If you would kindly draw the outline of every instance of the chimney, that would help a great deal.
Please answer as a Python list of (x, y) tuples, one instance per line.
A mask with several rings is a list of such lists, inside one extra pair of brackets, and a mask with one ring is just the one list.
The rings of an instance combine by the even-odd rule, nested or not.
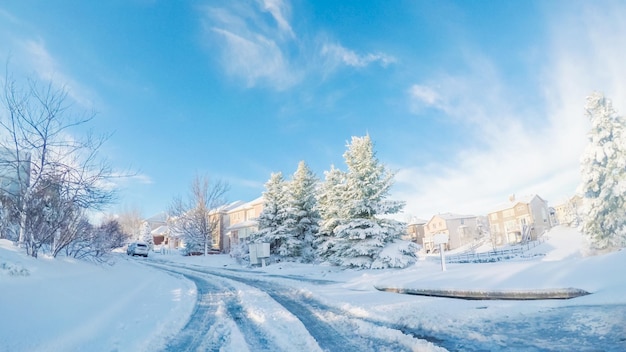
[(513, 195), (510, 195), (508, 199), (509, 199), (510, 202), (515, 202), (515, 194), (511, 194)]

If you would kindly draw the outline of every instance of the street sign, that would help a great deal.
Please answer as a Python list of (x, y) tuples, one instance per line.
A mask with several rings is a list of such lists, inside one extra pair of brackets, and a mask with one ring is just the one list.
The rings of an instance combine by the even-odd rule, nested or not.
[(445, 233), (438, 233), (440, 234), (435, 234), (433, 237), (434, 244), (436, 244), (436, 245), (448, 243), (449, 239), (449, 235)]

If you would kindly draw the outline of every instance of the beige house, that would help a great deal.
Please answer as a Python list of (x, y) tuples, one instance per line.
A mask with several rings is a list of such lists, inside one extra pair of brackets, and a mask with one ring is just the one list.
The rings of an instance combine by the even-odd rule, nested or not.
[(227, 213), (228, 225), (225, 229), (224, 252), (229, 252), (231, 247), (237, 244), (242, 240), (250, 236), (250, 234), (258, 230), (258, 218), (263, 209), (264, 202), (262, 196), (250, 202), (245, 203), (230, 209)]
[(583, 204), (583, 198), (575, 194), (574, 196), (559, 204), (554, 207), (555, 211), (556, 220), (559, 224), (567, 226), (578, 226), (580, 219), (580, 214)]
[(463, 215), (448, 213), (434, 215), (424, 226), (423, 248), (428, 252), (432, 252), (436, 246), (434, 242), (434, 235), (439, 234), (446, 234), (450, 237), (446, 249), (452, 250), (473, 242), (478, 235), (477, 226), (477, 217), (472, 215)]
[(416, 243), (422, 247), (425, 234), (425, 226), (427, 222), (426, 220), (416, 218), (412, 218), (410, 222), (408, 223), (407, 227), (407, 231), (405, 235), (402, 239)]
[(519, 199), (514, 196), (509, 197), (509, 202), (498, 207), (488, 214), (489, 224), (493, 243), (497, 246), (512, 244), (535, 240), (552, 226), (549, 216), (549, 210), (547, 202), (537, 195), (531, 195)]

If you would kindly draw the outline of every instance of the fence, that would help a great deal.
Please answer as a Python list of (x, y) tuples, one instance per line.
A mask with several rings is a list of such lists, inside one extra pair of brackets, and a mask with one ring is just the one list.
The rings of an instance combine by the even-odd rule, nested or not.
[(501, 250), (496, 250), (485, 252), (476, 252), (470, 251), (463, 253), (446, 256), (446, 263), (484, 263), (501, 261), (516, 258), (526, 259), (541, 255), (543, 254), (531, 254), (526, 252), (535, 247), (541, 244), (546, 240), (545, 236), (541, 236), (537, 241), (531, 241)]

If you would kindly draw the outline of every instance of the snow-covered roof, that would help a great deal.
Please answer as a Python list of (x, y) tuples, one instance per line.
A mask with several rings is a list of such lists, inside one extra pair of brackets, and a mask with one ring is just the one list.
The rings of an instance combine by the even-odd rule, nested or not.
[(445, 220), (454, 220), (461, 219), (476, 218), (476, 216), (474, 215), (466, 215), (450, 213), (441, 213), (441, 214), (434, 215), (437, 216)]
[(495, 208), (491, 211), (488, 213), (493, 213), (513, 208), (518, 204), (521, 203), (526, 204), (530, 204), (534, 198), (538, 198), (543, 201), (544, 201), (542, 198), (535, 194), (531, 194), (533, 195), (525, 195), (527, 196), (518, 197), (512, 196), (510, 200), (508, 202), (500, 204), (500, 205)]
[(169, 231), (169, 227), (165, 225), (162, 225), (151, 231), (151, 234), (154, 235), (164, 235), (168, 233)]
[(228, 227), (226, 230), (227, 231), (231, 231), (240, 229), (244, 228), (255, 227), (259, 224), (258, 223), (256, 220), (250, 220), (242, 222), (241, 222)]
[(243, 203), (239, 205), (235, 207), (229, 209), (228, 212), (230, 212), (239, 211), (244, 209), (253, 207), (255, 205), (263, 203), (263, 197), (261, 196), (249, 202), (244, 203), (245, 202), (240, 202)]
[(408, 225), (423, 225), (427, 223), (428, 221), (423, 219), (412, 217)]
[(157, 214), (156, 214), (146, 219), (147, 222), (152, 223), (165, 223), (167, 220), (168, 216), (166, 212), (162, 212)]

